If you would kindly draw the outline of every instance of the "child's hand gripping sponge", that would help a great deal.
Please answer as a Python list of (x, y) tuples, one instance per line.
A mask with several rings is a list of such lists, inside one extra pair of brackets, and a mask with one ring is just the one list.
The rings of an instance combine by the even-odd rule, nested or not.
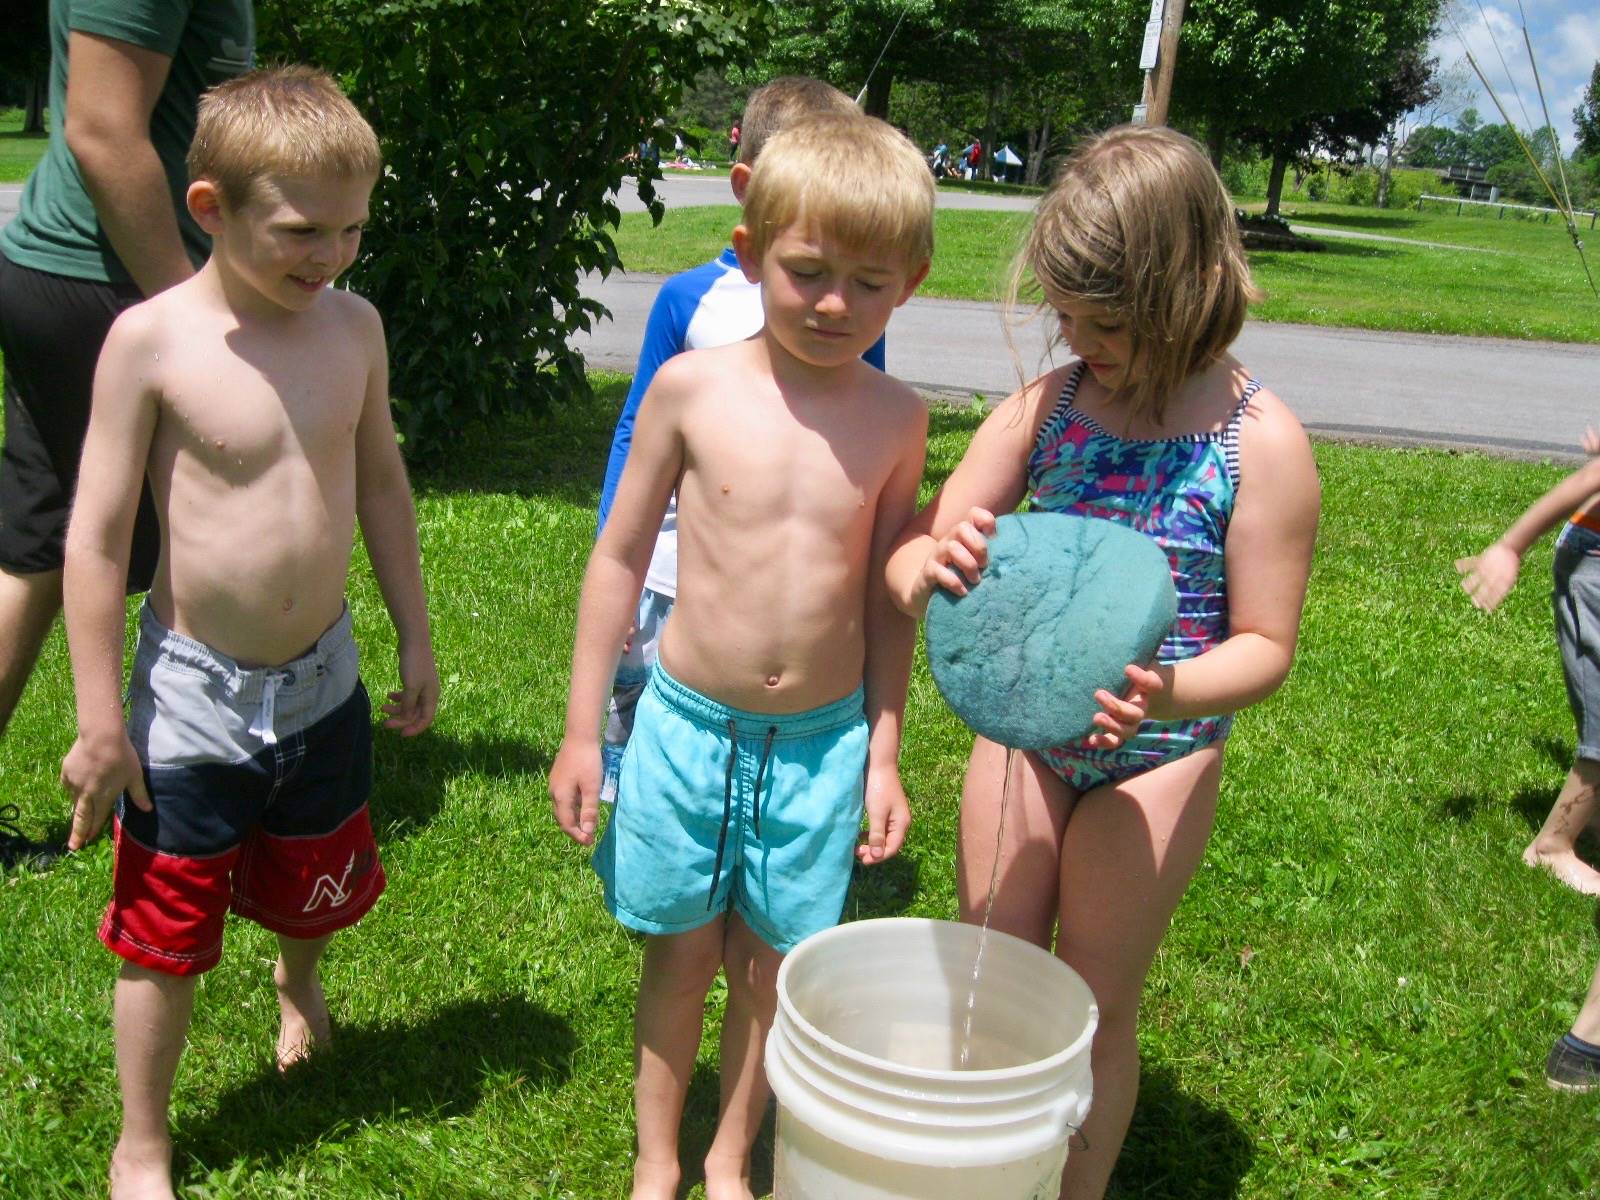
[(940, 588), (931, 599), (926, 620), (926, 645), (934, 680), (951, 708), (973, 730), (1002, 745), (1029, 750), (1066, 744), (1091, 732), (1098, 688), (1120, 695), (1127, 689), (1126, 665), (1150, 663), (1176, 617), (1176, 594), (1166, 556), (1148, 537), (1111, 521), (1048, 513), (1000, 516), (981, 580), (962, 598)]

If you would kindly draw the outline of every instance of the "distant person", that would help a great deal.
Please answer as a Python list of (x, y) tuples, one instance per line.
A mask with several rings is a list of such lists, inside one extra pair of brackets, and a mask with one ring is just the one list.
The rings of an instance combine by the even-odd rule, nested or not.
[[(229, 909), (277, 933), (278, 1067), (286, 1071), (328, 1039), (331, 1027), (317, 964), (332, 935), (367, 913), (385, 886), (366, 804), (372, 773), (370, 701), (360, 679), (345, 585), (357, 521), (398, 638), (401, 685), (383, 706), (388, 726), (409, 737), (431, 724), (439, 692), (425, 607), (412, 502), (390, 412), (383, 327), (371, 304), (331, 285), (355, 258), (381, 160), (373, 132), (328, 76), (302, 67), (248, 74), (205, 95), (189, 163), (188, 209), (214, 241), (202, 271), (119, 316), (104, 344), (66, 552), (66, 618), (76, 688), (79, 734), (61, 769), (73, 801), (72, 848), (95, 837), (116, 805), (114, 889), (98, 935), (124, 962), (115, 989), (114, 1020), (124, 1124), (110, 1167), (112, 1197), (171, 1197), (168, 1105), (199, 975), (218, 962)], [(164, 534), (123, 707), (124, 588), (135, 498), (148, 471)]]
[(982, 162), (983, 152), (981, 141), (974, 139), (962, 152), (961, 160), (965, 178), (970, 181), (976, 179)]
[[(598, 508), (598, 529), (605, 528), (630, 449), (638, 410), (660, 365), (683, 350), (713, 347), (750, 338), (763, 327), (760, 285), (746, 276), (731, 246), (714, 260), (668, 278), (658, 293), (647, 321), (637, 367), (614, 432)], [(636, 619), (617, 671), (605, 737), (605, 801), (611, 801), (636, 704), (655, 660), (660, 637), (676, 595), (677, 519), (675, 499), (669, 501), (638, 606)], [(742, 119), (742, 158), (730, 171), (730, 186), (735, 200), (742, 205), (752, 171), (769, 139), (779, 131), (810, 115), (859, 113), (851, 99), (827, 83), (807, 77), (785, 75), (770, 82), (750, 95)], [(865, 360), (882, 370), (886, 358), (882, 338), (867, 351)]]
[[(890, 590), (905, 612), (921, 616), (937, 587), (961, 594), (978, 583), (997, 515), (1019, 508), (1110, 520), (1147, 536), (1169, 559), (1179, 601), (1177, 617), (1153, 664), (1129, 664), (1129, 693), (1101, 692), (1093, 733), (1060, 746), (1015, 755), (979, 736), (965, 775), (957, 855), (960, 916), (981, 923), (998, 854), (1003, 863), (990, 924), (1054, 952), (1088, 982), (1100, 1009), (1092, 1052), (1094, 1100), (1082, 1134), (1087, 1145), (1069, 1154), (1061, 1195), (1086, 1200), (1103, 1195), (1128, 1128), (1140, 1084), (1137, 1020), (1145, 977), (1205, 848), (1214, 822), (1232, 714), (1271, 695), (1285, 680), (1294, 659), (1319, 510), (1319, 488), (1309, 440), (1290, 409), (1230, 353), (1253, 290), (1228, 194), (1200, 146), (1169, 129), (1123, 126), (1084, 141), (1070, 156), (1037, 209), (1013, 280), (1033, 279), (1075, 360), (1024, 386), (996, 407), (941, 490), (899, 539), (889, 564)], [(997, 848), (1002, 797), (1009, 788), (1011, 813)]]
[(636, 1016), (635, 1095), (638, 1142), (632, 1200), (672, 1200), (682, 1180), (677, 1146), (681, 1115), (702, 1035), (707, 990), (722, 966), (729, 989), (721, 1043), (722, 1100), (716, 1133), (704, 1162), (707, 1200), (751, 1200), (749, 1155), (770, 1095), (761, 1059), (782, 956), (803, 938), (840, 920), (855, 860), (876, 865), (898, 852), (910, 815), (896, 765), (915, 626), (889, 602), (881, 571), (889, 539), (913, 512), (923, 466), (928, 410), (916, 392), (860, 360), (926, 273), (932, 249), (934, 187), (918, 150), (883, 122), (857, 114), (818, 116), (777, 133), (760, 153), (732, 239), (745, 273), (760, 286), (766, 318), (756, 337), (675, 357), (658, 370), (640, 412), (628, 465), (584, 578), (564, 739), (549, 776), (555, 818), (581, 845), (595, 842), (602, 770), (598, 723), (670, 498), (678, 493), (679, 589), (622, 767), (615, 807), (594, 858), (609, 909), (623, 925), (647, 935)]
[(1555, 546), (1553, 605), (1556, 637), (1562, 660), (1569, 703), (1576, 725), (1576, 749), (1572, 766), (1550, 812), (1521, 857), (1527, 865), (1545, 868), (1564, 884), (1584, 894), (1600, 896), (1600, 872), (1577, 855), (1576, 840), (1597, 816), (1597, 791), (1600, 787), (1600, 456), (1600, 433), (1590, 428), (1582, 441), (1589, 460), (1533, 502), (1497, 540), (1477, 555), (1456, 561), (1464, 588), (1477, 608), (1491, 613), (1516, 583), (1526, 551), (1549, 530), (1564, 522)]
[(935, 178), (940, 179), (946, 177), (949, 173), (949, 151), (947, 143), (941, 141), (933, 149), (930, 155), (930, 168)]
[(1547, 1084), (1556, 1091), (1589, 1092), (1600, 1090), (1600, 965), (1597, 966), (1581, 1010), (1567, 1033), (1558, 1038), (1547, 1057), (1545, 1073)]
[(730, 164), (738, 162), (740, 154), (741, 126), (739, 122), (735, 121), (730, 128), (728, 138)]
[[(184, 208), (184, 160), (194, 128), (196, 100), (206, 89), (249, 68), (253, 57), (254, 21), (250, 0), (199, 0), (181, 5), (150, 0), (55, 0), (49, 5), (51, 130), (45, 154), (26, 182), (17, 216), (0, 233), (0, 352), (4, 358), (4, 450), (0, 457), (0, 734), (11, 719), (61, 604), (64, 537), (89, 410), (94, 367), (107, 331), (120, 311), (189, 277), (205, 258), (210, 241)], [(160, 536), (147, 488), (138, 497), (126, 591), (130, 594), (149, 588)], [(18, 833), (0, 845), (0, 865), (45, 859), (56, 851)]]

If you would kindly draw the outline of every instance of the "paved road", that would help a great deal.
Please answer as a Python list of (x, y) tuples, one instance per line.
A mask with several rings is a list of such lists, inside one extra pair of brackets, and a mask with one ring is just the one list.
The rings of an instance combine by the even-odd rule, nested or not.
[[(1329, 436), (1482, 448), (1515, 455), (1571, 457), (1587, 422), (1600, 423), (1600, 346), (1387, 333), (1251, 322), (1238, 343), (1239, 356), (1288, 401), (1308, 427)], [(889, 371), (925, 389), (958, 397), (1003, 395), (1016, 385), (1019, 365), (1008, 348), (998, 308), (990, 304), (915, 298), (896, 314), (889, 329)], [(591, 364), (627, 371), (633, 368), (643, 324), (660, 279), (655, 276), (618, 274), (605, 281), (591, 275), (585, 291), (601, 299), (615, 316), (578, 342)], [(676, 206), (728, 202), (727, 180), (672, 176), (663, 183), (664, 199)], [(1035, 321), (1013, 331), (1024, 372), (1034, 374), (1045, 365), (1043, 328)], [(1028, 207), (1026, 198), (940, 192), (940, 205), (1011, 209)], [(0, 225), (14, 214), (20, 185), (0, 185)], [(623, 197), (623, 208), (641, 206)]]

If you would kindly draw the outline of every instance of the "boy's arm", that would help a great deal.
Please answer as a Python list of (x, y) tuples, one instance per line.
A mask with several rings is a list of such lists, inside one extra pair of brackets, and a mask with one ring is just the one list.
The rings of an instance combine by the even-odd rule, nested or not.
[[(1600, 458), (1592, 458), (1533, 502), (1494, 543), (1475, 556), (1457, 560), (1456, 566), (1462, 577), (1462, 585), (1476, 607), (1487, 612), (1495, 609), (1515, 584), (1523, 556), (1531, 545), (1562, 520), (1575, 512), (1600, 491)], [(1585, 438), (1586, 451), (1593, 443), (1593, 430)]]
[(118, 319), (108, 335), (95, 373), (91, 414), (83, 449), (79, 477), (66, 544), (63, 583), (64, 611), (77, 704), (78, 736), (62, 764), (61, 780), (73, 803), (69, 849), (77, 850), (97, 836), (118, 796), (125, 790), (138, 808), (151, 811), (139, 761), (125, 731), (121, 694), (126, 615), (126, 578), (134, 518), (157, 419), (156, 349), (147, 314), (136, 309)]
[(380, 317), (370, 306), (361, 301), (357, 307), (370, 357), (364, 400), (355, 435), (356, 511), (376, 580), (397, 634), (401, 689), (389, 692), (382, 710), (386, 715), (385, 726), (409, 737), (422, 732), (434, 721), (440, 689), (431, 643), (412, 495), (396, 439), (388, 397), (386, 348)]
[(602, 715), (620, 653), (631, 624), (665, 510), (680, 473), (684, 457), (680, 414), (680, 377), (693, 375), (688, 371), (662, 371), (639, 410), (633, 442), (608, 521), (590, 556), (580, 599), (564, 737), (549, 777), (554, 817), (564, 832), (582, 845), (593, 843), (597, 820), (600, 771), (599, 735)]
[(675, 290), (670, 279), (657, 294), (648, 317), (635, 374), (616, 426), (606, 468), (598, 509), (597, 534), (604, 529), (616, 498), (616, 494), (631, 448), (639, 409), (656, 373), (662, 364), (682, 351), (687, 330), (682, 307), (675, 299)]
[(900, 457), (879, 497), (874, 521), (872, 555), (866, 589), (864, 691), (869, 740), (866, 782), (867, 842), (856, 851), (862, 864), (871, 865), (894, 856), (902, 846), (910, 821), (910, 809), (899, 774), (899, 756), (907, 691), (915, 644), (916, 620), (901, 610), (891, 596), (886, 575), (887, 560), (895, 538), (916, 512), (918, 490), (924, 467), (928, 412), (918, 403), (916, 414), (903, 431)]

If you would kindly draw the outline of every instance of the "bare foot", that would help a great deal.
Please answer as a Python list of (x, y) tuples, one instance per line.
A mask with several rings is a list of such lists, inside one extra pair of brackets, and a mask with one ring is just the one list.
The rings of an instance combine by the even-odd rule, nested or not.
[(1523, 853), (1522, 858), (1526, 865), (1545, 868), (1564, 884), (1585, 895), (1600, 896), (1600, 872), (1586, 863), (1571, 849), (1551, 851), (1540, 851), (1535, 844), (1530, 844)]
[(286, 979), (281, 958), (273, 973), (280, 1007), (281, 1021), (276, 1047), (276, 1066), (282, 1074), (309, 1059), (318, 1047), (326, 1047), (332, 1036), (331, 1021), (319, 977), (313, 973), (307, 982), (290, 985)]
[(722, 1158), (708, 1155), (705, 1161), (705, 1189), (707, 1200), (755, 1200), (751, 1185), (748, 1158)]
[(635, 1162), (630, 1200), (674, 1200), (681, 1177), (681, 1170), (676, 1160), (664, 1162), (639, 1158)]
[(109, 1165), (110, 1193), (112, 1200), (174, 1200), (175, 1196), (171, 1182), (171, 1144), (143, 1149), (128, 1146), (119, 1141)]

